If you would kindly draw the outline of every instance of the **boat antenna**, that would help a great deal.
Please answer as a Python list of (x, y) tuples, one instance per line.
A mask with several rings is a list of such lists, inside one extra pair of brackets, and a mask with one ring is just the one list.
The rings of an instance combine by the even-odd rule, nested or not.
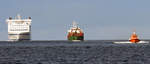
[(136, 30), (134, 28), (133, 33), (134, 34), (136, 34)]

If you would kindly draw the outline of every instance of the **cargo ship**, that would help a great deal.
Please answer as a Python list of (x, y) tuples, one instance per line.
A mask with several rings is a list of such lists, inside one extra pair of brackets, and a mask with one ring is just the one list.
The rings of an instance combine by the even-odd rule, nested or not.
[(31, 17), (29, 17), (26, 19), (22, 19), (20, 15), (18, 14), (15, 18), (9, 17), (9, 19), (6, 19), (6, 21), (8, 25), (8, 37), (9, 41), (19, 41), (30, 40), (31, 36), (31, 20), (32, 22)]
[(129, 41), (118, 41), (113, 43), (149, 43), (149, 41), (142, 41), (139, 39), (137, 34), (135, 33), (137, 32), (133, 32), (129, 39)]
[(74, 20), (72, 27), (68, 30), (68, 37), (67, 35), (68, 39), (68, 40), (73, 41), (83, 41), (84, 39), (84, 34), (82, 30), (80, 28), (76, 23)]

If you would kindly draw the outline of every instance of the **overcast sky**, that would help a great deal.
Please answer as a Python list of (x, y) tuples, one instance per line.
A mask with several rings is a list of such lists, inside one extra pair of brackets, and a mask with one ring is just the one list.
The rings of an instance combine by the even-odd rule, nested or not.
[(67, 40), (67, 31), (72, 23), (74, 19), (84, 31), (85, 33), (85, 40), (101, 40), (106, 39), (104, 40), (117, 39), (128, 39), (134, 29), (137, 33), (139, 35), (141, 39), (150, 39), (150, 0), (1, 0), (0, 3), (0, 40), (6, 40), (8, 39), (7, 30), (7, 24), (5, 20), (9, 17), (9, 16), (14, 17), (18, 14), (19, 14), (25, 18), (29, 16), (31, 16), (33, 21), (32, 22), (32, 40)]

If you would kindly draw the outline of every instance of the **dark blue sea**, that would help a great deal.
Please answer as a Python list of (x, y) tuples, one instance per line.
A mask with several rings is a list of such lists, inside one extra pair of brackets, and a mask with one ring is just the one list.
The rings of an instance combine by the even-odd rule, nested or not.
[(9, 41), (0, 41), (0, 64), (149, 64), (150, 62), (150, 44), (148, 43), (144, 43), (132, 44), (130, 43), (118, 44), (112, 42), (119, 41), (126, 41), (124, 40), (93, 40), (77, 41), (75, 42), (62, 40), (54, 41), (42, 41), (38, 40), (40, 41), (19, 41), (15, 42)]

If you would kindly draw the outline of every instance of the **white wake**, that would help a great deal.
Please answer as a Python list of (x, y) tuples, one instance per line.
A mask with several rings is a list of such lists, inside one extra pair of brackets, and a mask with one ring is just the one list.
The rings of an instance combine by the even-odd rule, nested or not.
[[(128, 41), (119, 41), (117, 42), (112, 42), (115, 43), (131, 43), (132, 45), (132, 42)], [(149, 43), (149, 41), (139, 41), (141, 42), (136, 42), (139, 43)]]

